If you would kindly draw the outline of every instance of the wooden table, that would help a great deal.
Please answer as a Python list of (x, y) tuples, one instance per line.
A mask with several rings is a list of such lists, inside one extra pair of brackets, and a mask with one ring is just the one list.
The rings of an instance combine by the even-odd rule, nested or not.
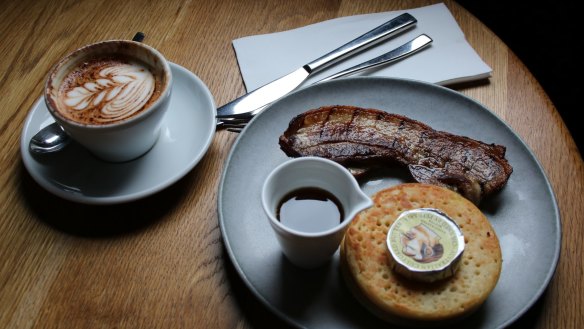
[[(418, 7), (435, 1), (357, 1), (295, 0), (258, 2), (254, 1), (67, 1), (3, 0), (0, 4), (0, 74), (0, 93), (3, 104), (0, 114), (2, 144), (0, 182), (0, 328), (237, 328), (282, 326), (281, 322), (258, 302), (242, 283), (224, 251), (217, 216), (217, 189), (223, 165), (237, 134), (223, 131), (217, 133), (207, 154), (195, 169), (165, 191), (131, 204), (107, 207), (86, 206), (61, 200), (39, 187), (24, 168), (20, 155), (19, 140), (26, 114), (42, 92), (45, 75), (53, 63), (66, 53), (84, 44), (111, 38), (129, 38), (137, 31), (146, 32), (146, 42), (162, 51), (168, 59), (193, 71), (209, 86), (218, 106), (245, 92), (230, 41), (239, 37), (285, 30), (341, 16)], [(515, 325), (542, 328), (583, 328), (583, 269), (581, 252), (584, 248), (584, 172), (582, 158), (558, 113), (538, 83), (508, 47), (481, 23), (456, 3), (447, 0), (448, 6), (474, 48), (494, 70), (490, 82), (453, 87), (484, 104), (510, 125), (536, 154), (553, 186), (561, 212), (563, 228), (562, 254), (555, 276), (541, 300)]]

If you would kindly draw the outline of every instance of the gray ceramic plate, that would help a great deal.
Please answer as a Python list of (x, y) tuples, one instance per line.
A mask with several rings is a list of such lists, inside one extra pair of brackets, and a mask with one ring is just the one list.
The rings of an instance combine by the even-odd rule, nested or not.
[[(286, 128), (291, 118), (300, 113), (320, 106), (341, 104), (380, 109), (404, 115), (430, 125), (435, 129), (463, 135), (489, 143), (501, 144), (507, 147), (507, 158), (515, 170), (505, 188), (499, 193), (483, 201), (480, 208), (493, 225), (500, 239), (503, 255), (503, 268), (498, 284), (483, 306), (459, 326), (463, 328), (498, 328), (508, 325), (522, 315), (538, 298), (546, 288), (555, 270), (559, 256), (561, 237), (559, 211), (550, 185), (532, 152), (508, 126), (482, 105), (454, 91), (434, 85), (406, 80), (378, 78), (349, 78), (322, 84), (300, 90), (280, 100), (254, 119), (238, 138), (228, 159), (219, 189), (219, 219), (225, 246), (239, 274), (254, 294), (274, 312), (290, 323), (303, 327), (316, 328), (377, 328), (389, 325), (378, 320), (359, 304), (346, 288), (339, 273), (338, 252), (328, 266), (315, 271), (306, 271), (295, 268), (283, 256), (261, 206), (260, 197), (261, 186), (268, 173), (288, 157), (279, 149), (278, 137)], [(362, 183), (363, 190), (370, 195), (379, 190), (411, 179), (402, 173), (393, 174), (390, 170), (389, 175)]]

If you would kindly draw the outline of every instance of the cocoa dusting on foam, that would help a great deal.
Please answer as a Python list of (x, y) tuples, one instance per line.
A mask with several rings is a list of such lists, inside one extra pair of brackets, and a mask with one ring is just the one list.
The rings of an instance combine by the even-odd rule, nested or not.
[(125, 58), (115, 57), (101, 57), (88, 60), (78, 65), (70, 72), (65, 77), (59, 88), (59, 112), (64, 116), (74, 121), (86, 124), (108, 124), (124, 120), (140, 113), (152, 105), (160, 97), (161, 79), (155, 76), (148, 66), (143, 63)]

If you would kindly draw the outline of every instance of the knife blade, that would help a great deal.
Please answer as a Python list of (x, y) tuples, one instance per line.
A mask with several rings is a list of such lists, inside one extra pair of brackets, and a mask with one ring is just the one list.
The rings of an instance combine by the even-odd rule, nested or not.
[(328, 53), (284, 76), (269, 83), (222, 106), (217, 109), (217, 118), (232, 117), (230, 118), (245, 117), (247, 113), (252, 112), (257, 109), (271, 103), (289, 93), (302, 84), (310, 75), (323, 69), (359, 51), (385, 40), (406, 29), (413, 26), (417, 21), (411, 14), (404, 13)]

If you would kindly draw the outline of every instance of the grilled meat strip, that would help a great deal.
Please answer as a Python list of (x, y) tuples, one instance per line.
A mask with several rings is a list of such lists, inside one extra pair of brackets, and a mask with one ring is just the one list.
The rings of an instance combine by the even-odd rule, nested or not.
[(366, 109), (349, 106), (328, 106), (305, 112), (292, 119), (287, 130), (279, 138), (280, 147), (289, 157), (316, 156), (330, 159), (348, 167), (358, 166), (365, 169), (397, 163), (407, 167), (415, 180), (419, 182), (444, 186), (454, 190), (478, 205), (482, 198), (502, 188), (506, 183), (512, 172), (512, 168), (505, 158), (506, 147), (500, 145), (488, 144), (466, 137), (434, 130), (429, 126), (404, 116), (373, 109)]

